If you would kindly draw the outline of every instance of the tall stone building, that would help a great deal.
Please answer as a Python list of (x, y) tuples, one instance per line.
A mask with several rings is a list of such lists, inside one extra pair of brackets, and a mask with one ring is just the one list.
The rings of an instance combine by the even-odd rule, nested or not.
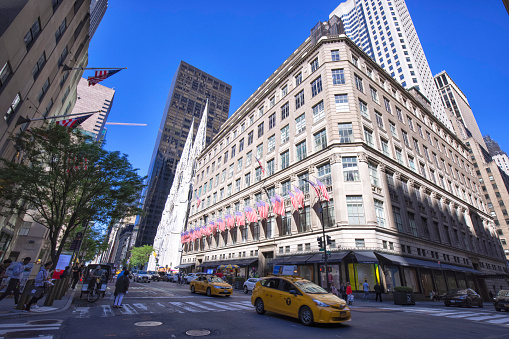
[[(149, 169), (147, 187), (144, 192), (143, 209), (145, 214), (140, 219), (135, 228), (137, 233), (136, 246), (147, 244), (152, 245), (170, 189), (174, 179), (175, 170), (183, 150), (184, 146), (193, 118), (200, 119), (207, 100), (209, 104), (206, 138), (208, 143), (218, 131), (228, 116), (231, 93), (231, 86), (224, 82), (182, 61), (181, 62), (172, 80), (172, 81), (152, 157)], [(193, 139), (196, 134), (196, 129), (193, 133)]]
[(89, 34), (90, 38), (92, 38), (100, 23), (107, 9), (108, 5), (108, 0), (91, 0), (90, 7), (90, 23)]
[(452, 127), (433, 81), (433, 76), (406, 4), (404, 0), (384, 0), (380, 1), (358, 0), (348, 0), (343, 2), (331, 13), (330, 17), (336, 15), (343, 20), (347, 36), (351, 39), (396, 80), (405, 88), (416, 87), (430, 102), (433, 114), (448, 128)]
[[(198, 159), (195, 193), (203, 200), (199, 207), (192, 201), (187, 231), (199, 236), (184, 238), (182, 265), (189, 271), (215, 270), (220, 264), (236, 264), (240, 266), (239, 275), (249, 276), (270, 274), (275, 264), (294, 265), (299, 275), (326, 287), (327, 278), (337, 286), (342, 282), (350, 282), (354, 290), (360, 291), (365, 278), (372, 287), (378, 282), (389, 292), (402, 285), (411, 286), (418, 298), (426, 298), (432, 290), (442, 293), (454, 288), (473, 287), (487, 299), (491, 289), (508, 288), (506, 268), (505, 257), (465, 143), (437, 118), (430, 103), (419, 91), (406, 89), (345, 35), (334, 34), (305, 40), (226, 122)], [(257, 213), (256, 223), (246, 219), (246, 214), (260, 202), (269, 203), (277, 194), (283, 198), (285, 208), (281, 216), (270, 210), (266, 218)], [(322, 226), (331, 240), (330, 270), (326, 275), (322, 253), (316, 239), (322, 235)], [(306, 180), (323, 183), (330, 200), (321, 202)], [(289, 195), (297, 193), (295, 186), (304, 193), (303, 206), (293, 206)], [(236, 221), (224, 230), (221, 225), (232, 214)]]
[(114, 89), (106, 87), (100, 84), (96, 84), (95, 86), (88, 86), (88, 82), (85, 78), (81, 78), (77, 88), (77, 100), (72, 113), (76, 113), (100, 111), (99, 113), (95, 113), (78, 127), (93, 137), (96, 141), (100, 141), (104, 139), (106, 134), (105, 124), (112, 106), (115, 93)]
[[(42, 122), (34, 122), (17, 125), (18, 119), (22, 117), (32, 119), (70, 113), (76, 100), (76, 88), (83, 71), (69, 71), (63, 66), (76, 67), (87, 67), (88, 55), (90, 16), (89, 12), (90, 0), (65, 1), (61, 0), (7, 0), (0, 3), (0, 111), (4, 117), (0, 121), (0, 157), (17, 162), (18, 154), (9, 138), (9, 136), (27, 128), (40, 126)], [(0, 217), (0, 261), (6, 253), (22, 222), (22, 217), (15, 214), (8, 217)], [(17, 259), (17, 254), (13, 253), (13, 259)], [(28, 242), (26, 246), (32, 246)]]

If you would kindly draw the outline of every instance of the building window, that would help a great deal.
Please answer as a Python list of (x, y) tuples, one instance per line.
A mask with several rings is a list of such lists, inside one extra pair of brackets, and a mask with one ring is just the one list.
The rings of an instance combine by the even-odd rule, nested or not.
[(317, 57), (316, 59), (314, 59), (311, 63), (311, 72), (312, 72), (316, 71), (319, 67), (319, 62)]
[(309, 173), (305, 172), (307, 173), (305, 173), (298, 175), (298, 188), (304, 193), (309, 193), (309, 181), (308, 183), (309, 177)]
[(275, 161), (276, 160), (272, 159), (267, 162), (267, 172), (269, 176), (273, 174), (274, 174), (275, 168)]
[(244, 148), (244, 138), (242, 138), (239, 142), (239, 152), (242, 152)]
[(249, 151), (246, 155), (246, 167), (250, 166), (252, 159), (252, 151)]
[(282, 235), (291, 235), (291, 220), (292, 218), (291, 213), (289, 210), (282, 219)]
[(406, 132), (402, 130), (402, 135), (404, 143), (407, 147), (410, 147), (408, 136), (407, 132)]
[(271, 99), (270, 97), (269, 108), (272, 108), (275, 104), (275, 96), (272, 96)]
[(396, 126), (394, 122), (389, 121), (390, 129), (391, 133), (394, 138), (398, 138), (398, 136)]
[(305, 131), (306, 127), (306, 125), (305, 114), (301, 114), (295, 121), (296, 121), (296, 134), (300, 134), (301, 132)]
[[(289, 104), (287, 101), (281, 108), (281, 120), (283, 120), (287, 117), (289, 116)], [(303, 96), (303, 91), (302, 94)]]
[(377, 92), (377, 90), (372, 87), (370, 87), (370, 91), (372, 100), (377, 103), (379, 103)]
[(235, 192), (240, 192), (241, 186), (241, 179), (237, 179), (235, 182)]
[(374, 147), (373, 139), (372, 134), (372, 132), (364, 128), (364, 132), (365, 140), (366, 144), (371, 147)]
[(43, 85), (38, 95), (38, 99), (39, 103), (41, 102), (44, 97), (44, 96), (48, 90), (50, 83), (49, 78), (48, 78)]
[(363, 81), (362, 80), (359, 76), (355, 75), (354, 75), (356, 87), (360, 92), (364, 93)]
[(229, 173), (228, 178), (232, 178), (234, 173), (234, 164), (231, 164), (229, 167)]
[(61, 66), (63, 65), (68, 54), (68, 48), (69, 47), (65, 46), (60, 56), (59, 57), (58, 61), (58, 65)]
[(232, 192), (232, 184), (228, 184), (230, 185), (227, 185), (227, 197), (231, 196)]
[(349, 224), (354, 225), (358, 225), (365, 224), (365, 218), (363, 208), (362, 196), (347, 196), (347, 207)]
[(249, 187), (251, 182), (251, 172), (250, 172), (246, 174), (245, 177), (245, 187)]
[(315, 123), (319, 121), (324, 118), (325, 114), (324, 109), (324, 104), (322, 100), (321, 102), (314, 106), (313, 109), (313, 122)]
[(322, 165), (317, 167), (318, 177), (319, 180), (326, 186), (330, 186), (332, 185), (331, 176), (331, 168), (329, 163)]
[(262, 171), (261, 167), (257, 167), (259, 168), (256, 168), (255, 173), (255, 182), (259, 182), (261, 180), (262, 176)]
[(35, 65), (32, 71), (32, 74), (34, 78), (35, 80), (42, 69), (46, 62), (46, 58), (45, 53), (44, 51), (41, 56)]
[(299, 211), (299, 217), (298, 232), (300, 233), (307, 232), (311, 230), (310, 209), (309, 205), (304, 207), (304, 208)]
[[(231, 152), (231, 158), (233, 159), (235, 157), (236, 153), (236, 145), (234, 145), (233, 147), (232, 145)], [(208, 170), (207, 172), (208, 175)], [(206, 168), (208, 169), (208, 167)]]
[(4, 117), (4, 118), (8, 122), (13, 115), (13, 114), (16, 110), (19, 105), (19, 104), (21, 100), (19, 92), (15, 97), (13, 101), (9, 107)]
[(288, 92), (288, 86), (286, 85), (282, 87), (281, 90), (281, 94), (282, 98), (286, 96)]
[(344, 70), (342, 69), (334, 69), (336, 70), (332, 70), (332, 74), (333, 84), (336, 85), (340, 85), (345, 84)]
[(269, 153), (272, 152), (275, 148), (275, 135), (272, 135), (272, 136), (268, 138), (268, 148), (267, 152)]
[(409, 224), (410, 229), (411, 233), (415, 236), (419, 236), (418, 235), (417, 227), (415, 221), (414, 213), (412, 213), (408, 212)]
[(274, 113), (269, 116), (269, 129), (271, 129), (275, 126), (276, 122), (276, 114)]
[(353, 132), (352, 123), (342, 123), (338, 124), (340, 143), (349, 143), (354, 142), (353, 136)]
[(322, 202), (323, 212), (323, 219), (324, 227), (326, 228), (330, 228), (334, 226), (335, 225), (334, 206), (333, 201), (331, 200), (326, 202)]
[(263, 155), (263, 144), (261, 144), (257, 146), (256, 151), (256, 157), (259, 159), (261, 159)]
[(375, 199), (374, 202), (375, 206), (375, 210), (377, 219), (378, 225), (382, 227), (386, 227), (385, 220), (385, 216), (384, 211), (383, 202)]
[(413, 170), (412, 171), (416, 172), (416, 168), (414, 160), (414, 158), (410, 156), (408, 156), (409, 167)]
[(305, 101), (304, 100), (304, 90), (302, 90), (296, 95), (295, 96), (295, 103), (296, 109), (297, 109), (304, 105)]
[(285, 151), (285, 152), (281, 154), (281, 169), (283, 170), (289, 166), (289, 151)]
[(378, 175), (377, 169), (377, 165), (372, 163), (368, 163), (368, 165), (370, 176), (370, 180), (372, 185), (380, 188)]
[(39, 19), (39, 17), (27, 33), (24, 38), (24, 41), (27, 48), (35, 39), (39, 34), (41, 30)]
[(339, 50), (332, 50), (331, 53), (331, 60), (334, 61), (340, 61), (340, 57)]
[(237, 172), (241, 172), (242, 171), (243, 163), (243, 158), (239, 158), (241, 159), (238, 159), (237, 168)]
[(254, 223), (253, 224), (253, 229), (252, 233), (253, 237), (253, 241), (259, 241), (260, 233), (260, 222), (256, 222)]
[(281, 144), (284, 144), (289, 141), (289, 125), (287, 125), (281, 129)]
[(343, 157), (342, 160), (343, 171), (344, 181), (358, 181), (360, 180), (357, 162), (357, 157)]
[(9, 62), (6, 62), (0, 71), (0, 87), (5, 85), (7, 81), (12, 73), (12, 70), (10, 66)]
[(264, 133), (264, 124), (263, 122), (259, 124), (258, 127), (258, 138), (262, 137)]
[(368, 108), (367, 104), (363, 101), (359, 99), (359, 109), (361, 113), (362, 116), (369, 119), (369, 115)]
[(253, 133), (254, 135), (253, 131), (252, 131), (248, 133), (248, 145), (251, 145), (253, 142)]
[(315, 134), (314, 133), (315, 147), (315, 151), (319, 151), (327, 147), (327, 140), (326, 131), (325, 129), (321, 131)]
[(384, 98), (384, 102), (385, 108), (387, 112), (392, 114), (390, 103), (390, 101), (386, 98), (384, 96), (383, 100)]
[(397, 116), (400, 121), (403, 122), (403, 120), (402, 111), (398, 108), (396, 108)]
[[(311, 96), (313, 97), (322, 91), (322, 78), (320, 75), (320, 77), (311, 83)], [(304, 104), (304, 91), (302, 91), (302, 104)], [(296, 106), (297, 106), (297, 102), (296, 101)], [(301, 106), (296, 107), (298, 108)]]
[(384, 129), (384, 127), (383, 118), (381, 113), (375, 110), (375, 115), (377, 124), (380, 128)]
[(340, 95), (335, 95), (335, 102), (336, 112), (345, 112), (349, 111), (348, 101), (348, 97), (347, 94), (338, 94)]
[(286, 198), (290, 197), (289, 196), (289, 192), (291, 192), (291, 184), (290, 180), (288, 180), (286, 181), (281, 183), (281, 188), (282, 196)]
[(259, 117), (262, 117), (264, 113), (264, 106), (261, 106), (259, 109)]
[(66, 29), (66, 20), (65, 18), (59, 27), (58, 27), (56, 32), (55, 33), (55, 38), (56, 42), (58, 42), (62, 36)]
[(389, 157), (390, 157), (390, 153), (388, 143), (386, 140), (382, 139), (381, 138), (381, 142), (382, 150), (383, 154)]
[(398, 231), (402, 232), (403, 230), (403, 224), (401, 216), (401, 212), (399, 208), (394, 206), (393, 207), (393, 214), (396, 227)]
[(301, 72), (295, 76), (295, 81), (297, 87), (301, 82), (302, 84), (302, 74)]
[(306, 141), (304, 141), (296, 145), (296, 153), (297, 161), (300, 161), (306, 158), (307, 154), (306, 145)]

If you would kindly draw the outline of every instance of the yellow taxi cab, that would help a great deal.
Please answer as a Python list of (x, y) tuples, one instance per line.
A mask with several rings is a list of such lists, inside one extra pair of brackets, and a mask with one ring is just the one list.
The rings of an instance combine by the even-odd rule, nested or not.
[(210, 275), (200, 275), (190, 282), (190, 289), (193, 294), (197, 292), (202, 293), (206, 293), (207, 296), (216, 295), (229, 297), (233, 291), (232, 286), (222, 280), (218, 277)]
[(299, 319), (304, 325), (308, 326), (314, 323), (339, 323), (351, 320), (351, 313), (344, 300), (328, 292), (321, 287), (312, 282), (298, 277), (288, 276), (275, 276), (263, 278), (256, 284), (252, 294), (251, 301), (258, 314), (263, 314), (268, 311), (285, 315)]

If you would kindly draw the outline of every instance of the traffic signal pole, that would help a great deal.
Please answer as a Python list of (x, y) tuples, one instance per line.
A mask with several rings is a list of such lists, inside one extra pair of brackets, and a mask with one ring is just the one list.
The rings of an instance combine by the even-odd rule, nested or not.
[(322, 229), (322, 237), (324, 253), (325, 270), (325, 274), (327, 286), (327, 291), (330, 291), (330, 282), (328, 278), (328, 263), (327, 242), (327, 238), (325, 235), (325, 227), (323, 217), (323, 211), (322, 198), (321, 200), (322, 195), (320, 191), (316, 190), (319, 192), (319, 197), (321, 219)]

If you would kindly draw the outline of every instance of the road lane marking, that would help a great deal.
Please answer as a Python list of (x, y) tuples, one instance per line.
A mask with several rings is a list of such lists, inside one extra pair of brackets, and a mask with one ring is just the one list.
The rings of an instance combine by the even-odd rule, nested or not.
[(27, 328), (12, 329), (0, 330), (0, 335), (3, 335), (10, 332), (25, 331), (33, 331), (52, 330), (59, 330), (59, 326), (55, 326), (51, 327), (37, 327), (26, 329)]
[(505, 317), (507, 316), (503, 315), (490, 315), (488, 316), (475, 317), (467, 318), (464, 319), (468, 320), (481, 321), (485, 320), (498, 318)]
[(73, 313), (75, 312), (79, 312), (80, 314), (76, 317), (79, 318), (89, 318), (90, 316), (89, 312), (90, 308), (91, 307), (77, 307)]
[(242, 309), (246, 309), (251, 310), (255, 308), (251, 305), (241, 304), (243, 303), (237, 302), (229, 302), (225, 304), (231, 305), (235, 307), (238, 307)]
[[(145, 305), (141, 303), (133, 303), (132, 305), (137, 308), (144, 311), (148, 311), (148, 307)], [(150, 312), (147, 313), (154, 313), (150, 311)]]
[(181, 308), (194, 313), (207, 312), (204, 310), (195, 308), (191, 306), (184, 304), (186, 303), (180, 302), (170, 302), (170, 304)]
[(133, 308), (133, 307), (128, 304), (123, 304), (124, 307), (119, 309), (122, 314), (127, 315), (134, 315), (139, 313)]
[(227, 304), (228, 305), (223, 305), (222, 303), (216, 302), (207, 301), (203, 301), (203, 303), (211, 305), (215, 307), (217, 307), (221, 308), (225, 310), (232, 311), (239, 310), (242, 308), (236, 308), (235, 306)]
[(211, 308), (205, 305), (200, 304), (196, 302), (188, 302), (186, 303), (192, 305), (196, 307), (200, 307), (205, 309), (209, 311), (220, 312), (225, 311), (225, 309), (223, 309)]
[(483, 315), (483, 313), (467, 312), (462, 312), (464, 313), (455, 314), (457, 315), (445, 316), (448, 318), (464, 318), (479, 315)]
[(497, 324), (501, 324), (507, 322), (509, 322), (509, 317), (506, 316), (506, 317), (502, 319), (498, 319), (494, 320), (486, 321), (488, 323)]
[(103, 309), (103, 315), (102, 313), (101, 317), (106, 317), (115, 316), (112, 309), (110, 305), (101, 305)]

